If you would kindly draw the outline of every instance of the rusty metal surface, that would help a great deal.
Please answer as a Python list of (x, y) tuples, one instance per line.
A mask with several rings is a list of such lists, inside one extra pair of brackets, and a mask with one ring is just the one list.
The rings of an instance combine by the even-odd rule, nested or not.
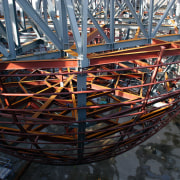
[[(53, 67), (46, 68), (32, 69), (36, 61), (28, 62), (23, 68), (11, 70), (11, 62), (2, 62), (7, 68), (1, 68), (0, 95), (1, 104), (0, 111), (0, 143), (1, 141), (0, 151), (19, 157), (26, 160), (32, 160), (41, 163), (60, 165), (65, 165), (80, 164), (103, 160), (125, 152), (144, 141), (154, 134), (167, 124), (172, 116), (179, 112), (180, 96), (179, 82), (180, 78), (179, 63), (178, 56), (176, 56), (179, 52), (177, 48), (172, 47), (173, 42), (168, 44), (168, 48), (162, 42), (155, 45), (149, 45), (146, 47), (138, 50), (138, 54), (144, 54), (142, 59), (138, 55), (133, 59), (128, 59), (121, 61), (121, 54), (128, 57), (130, 52), (137, 51), (132, 49), (99, 54), (95, 58), (91, 55), (91, 62), (97, 61), (98, 64), (84, 69), (80, 72), (72, 68), (62, 68), (61, 63), (53, 64)], [(87, 124), (84, 133), (85, 138), (83, 142), (78, 141), (79, 132), (78, 131), (79, 122), (77, 116), (79, 109), (86, 109), (86, 114), (87, 118), (82, 121)], [(86, 90), (77, 91), (77, 75), (82, 73), (87, 75)], [(77, 107), (77, 94), (87, 94), (86, 106)], [(81, 160), (78, 157), (78, 143), (84, 143), (83, 156)], [(174, 55), (167, 56), (166, 50), (174, 51)], [(157, 61), (154, 58), (154, 50), (158, 57)], [(102, 59), (103, 64), (98, 59)], [(104, 57), (108, 61), (103, 61)], [(112, 62), (115, 58), (116, 62)]]
[(125, 152), (144, 141), (161, 129), (179, 112), (180, 96), (180, 36), (179, 32), (180, 20), (180, 1), (173, 0), (160, 2), (152, 1), (114, 1), (100, 0), (76, 1), (66, 0), (56, 1), (52, 0), (44, 1), (36, 0), (30, 1), (26, 0), (2, 1), (3, 10), (0, 21), (0, 142), (0, 151), (13, 155), (26, 160), (49, 164), (62, 165), (83, 164), (103, 160)]

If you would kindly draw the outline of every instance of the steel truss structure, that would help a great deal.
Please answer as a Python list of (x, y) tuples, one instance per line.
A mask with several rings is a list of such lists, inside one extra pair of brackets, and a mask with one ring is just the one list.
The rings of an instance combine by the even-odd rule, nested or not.
[(180, 36), (179, 32), (180, 0), (173, 0), (169, 1), (163, 0), (156, 1), (151, 0), (42, 0), (2, 0), (3, 11), (1, 12), (0, 27), (0, 50), (1, 54), (0, 71), (0, 151), (28, 160), (32, 160), (37, 162), (58, 165), (67, 165), (89, 163), (113, 157), (126, 151), (143, 142), (162, 128), (179, 112), (180, 102)]

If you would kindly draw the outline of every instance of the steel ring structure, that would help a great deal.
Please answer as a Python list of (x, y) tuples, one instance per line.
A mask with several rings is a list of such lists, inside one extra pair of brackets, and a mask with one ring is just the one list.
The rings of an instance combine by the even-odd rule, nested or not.
[(162, 0), (156, 1), (150, 0), (47, 0), (1, 0), (0, 4), (2, 8), (0, 12), (1, 17), (0, 22), (0, 53), (0, 151), (26, 160), (55, 165), (64, 165), (83, 164), (103, 160), (120, 154), (143, 142), (164, 127), (180, 110), (180, 36), (179, 32), (180, 6), (180, 0)]

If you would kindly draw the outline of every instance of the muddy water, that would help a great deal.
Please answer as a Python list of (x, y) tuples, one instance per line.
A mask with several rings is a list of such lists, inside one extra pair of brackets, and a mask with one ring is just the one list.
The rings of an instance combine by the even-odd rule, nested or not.
[(175, 119), (167, 126), (158, 133), (148, 140), (142, 144), (127, 152), (114, 158), (99, 162), (86, 165), (72, 166), (68, 166), (64, 167), (60, 166), (40, 165), (41, 164), (32, 163), (25, 173), (21, 178), (21, 180), (85, 180), (153, 180), (151, 179), (160, 180), (180, 180), (180, 116)]

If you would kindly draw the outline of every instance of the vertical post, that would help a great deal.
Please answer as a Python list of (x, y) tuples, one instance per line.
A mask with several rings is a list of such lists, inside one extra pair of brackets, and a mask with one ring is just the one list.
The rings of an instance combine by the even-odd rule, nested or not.
[(39, 8), (39, 0), (32, 0), (32, 5), (35, 10), (40, 13)]
[(1, 21), (0, 19), (0, 34), (1, 32), (0, 37), (3, 36), (4, 38), (8, 38), (6, 36), (6, 29), (4, 25)]
[(16, 58), (15, 44), (14, 42), (13, 35), (13, 31), (11, 21), (8, 2), (7, 0), (2, 0), (4, 12), (6, 26), (6, 30), (8, 42), (8, 44), (10, 52), (10, 58)]
[(56, 16), (55, 7), (51, 0), (47, 0), (48, 4), (48, 12), (52, 20), (52, 22), (54, 26), (55, 32), (57, 36), (61, 41), (62, 39), (61, 38), (61, 34), (60, 29), (61, 25), (59, 23), (59, 21), (58, 21)]
[(20, 41), (18, 29), (17, 17), (16, 12), (16, 7), (15, 0), (8, 0), (9, 5), (10, 15), (12, 25), (13, 33), (13, 37), (14, 41), (18, 48), (19, 46), (20, 48)]
[(114, 35), (115, 37), (114, 30), (114, 0), (110, 0), (110, 39), (111, 43), (114, 43)]
[(59, 16), (59, 17), (58, 21), (59, 19), (61, 39), (63, 43), (64, 49), (67, 49), (68, 47), (68, 34), (67, 19), (67, 14), (65, 5), (64, 0), (56, 0), (56, 8), (57, 16)]
[(77, 52), (80, 54), (81, 48), (81, 39), (80, 34), (79, 32), (77, 23), (74, 10), (74, 7), (71, 0), (65, 0), (64, 3), (65, 3), (68, 14), (72, 29), (74, 38), (76, 45)]
[[(84, 122), (86, 119), (86, 109), (79, 109), (78, 112), (78, 123), (79, 121), (78, 126), (78, 160), (81, 161), (83, 157), (84, 149), (85, 132), (86, 126), (86, 122)], [(86, 74), (78, 74), (77, 77), (77, 90), (79, 91), (86, 90)], [(77, 97), (77, 102), (78, 100), (77, 105), (79, 107), (85, 107), (86, 105), (86, 94), (78, 94)]]
[(17, 3), (18, 1), (18, 3), (23, 9), (30, 18), (31, 16), (31, 18), (36, 25), (38, 25), (38, 26), (51, 41), (57, 48), (57, 49), (61, 50), (63, 49), (61, 41), (59, 40), (55, 34), (50, 28), (44, 21), (38, 13), (34, 9), (29, 2), (30, 1), (24, 0), (16, 0)]
[[(41, 15), (40, 5), (40, 1), (38, 0), (32, 0), (31, 3), (34, 10), (40, 15)], [(34, 23), (31, 19), (29, 19), (32, 25), (33, 29), (39, 39), (40, 38), (44, 35), (43, 34), (37, 25), (35, 24)], [(44, 2), (43, 1), (43, 7), (44, 9), (44, 5), (47, 6), (47, 4), (44, 4), (45, 3), (47, 3), (46, 1), (48, 1), (46, 0), (44, 1), (46, 2)], [(48, 18), (47, 21), (44, 22), (48, 23)], [(47, 13), (47, 8), (45, 12), (46, 13)], [(48, 38), (46, 37), (45, 37), (46, 39)], [(24, 10), (26, 13), (25, 9)], [(46, 14), (44, 15), (46, 16)]]
[(83, 68), (89, 66), (88, 60), (87, 57), (87, 28), (88, 12), (88, 0), (81, 0), (81, 10), (82, 26), (81, 41), (81, 47), (80, 62), (80, 67)]
[[(177, 0), (176, 13), (176, 18), (177, 26), (180, 30), (179, 26), (180, 24), (180, 0)], [(179, 30), (179, 32), (180, 32), (180, 31)]]
[(109, 7), (108, 9), (109, 5), (108, 7), (109, 3), (107, 2), (110, 0), (106, 0), (104, 4), (104, 19), (105, 23), (107, 23), (108, 15), (108, 11)]
[(20, 8), (20, 18), (21, 24), (24, 30), (26, 29), (26, 23), (25, 16), (24, 12), (22, 8)]
[(151, 40), (152, 36), (151, 38), (152, 34), (152, 24), (153, 14), (154, 8), (153, 10), (154, 4), (154, 0), (151, 0), (150, 3), (150, 8), (148, 14), (149, 12), (149, 16), (148, 29), (148, 35), (149, 43), (151, 43)]
[(135, 0), (135, 5), (134, 3), (135, 9), (135, 13), (137, 10), (137, 0)]
[(47, 11), (48, 5), (47, 4), (47, 0), (43, 0), (43, 9), (44, 19), (47, 24), (48, 24), (48, 15)]
[(171, 0), (171, 2), (169, 2), (165, 11), (158, 23), (155, 28), (153, 32), (152, 37), (156, 37), (155, 36), (160, 27), (162, 23), (166, 17), (169, 11), (172, 7), (174, 4), (176, 0)]
[[(82, 24), (81, 43), (81, 53), (79, 59), (80, 57), (80, 63), (79, 65), (81, 69), (88, 66), (87, 51), (87, 26), (88, 8), (88, 0), (81, 0), (81, 12)], [(86, 119), (86, 109), (79, 109), (78, 112), (78, 153), (78, 160), (81, 161), (83, 157), (84, 149), (85, 132), (86, 126), (86, 122), (84, 122)], [(86, 90), (86, 79), (87, 75), (82, 73), (77, 75), (77, 89), (78, 91), (82, 91)], [(85, 107), (86, 105), (86, 93), (82, 93), (77, 95), (77, 103), (78, 107)]]
[(143, 0), (140, 0), (139, 5), (140, 5), (139, 10), (139, 18), (141, 19), (143, 15)]
[(96, 4), (95, 0), (93, 0), (92, 4), (92, 8), (95, 9), (96, 8)]
[(137, 15), (130, 1), (131, 0), (123, 0), (127, 3), (126, 4), (130, 10), (135, 19), (136, 19), (137, 23), (139, 26), (145, 37), (148, 38), (148, 35), (143, 25), (141, 19), (141, 15), (139, 18)]

